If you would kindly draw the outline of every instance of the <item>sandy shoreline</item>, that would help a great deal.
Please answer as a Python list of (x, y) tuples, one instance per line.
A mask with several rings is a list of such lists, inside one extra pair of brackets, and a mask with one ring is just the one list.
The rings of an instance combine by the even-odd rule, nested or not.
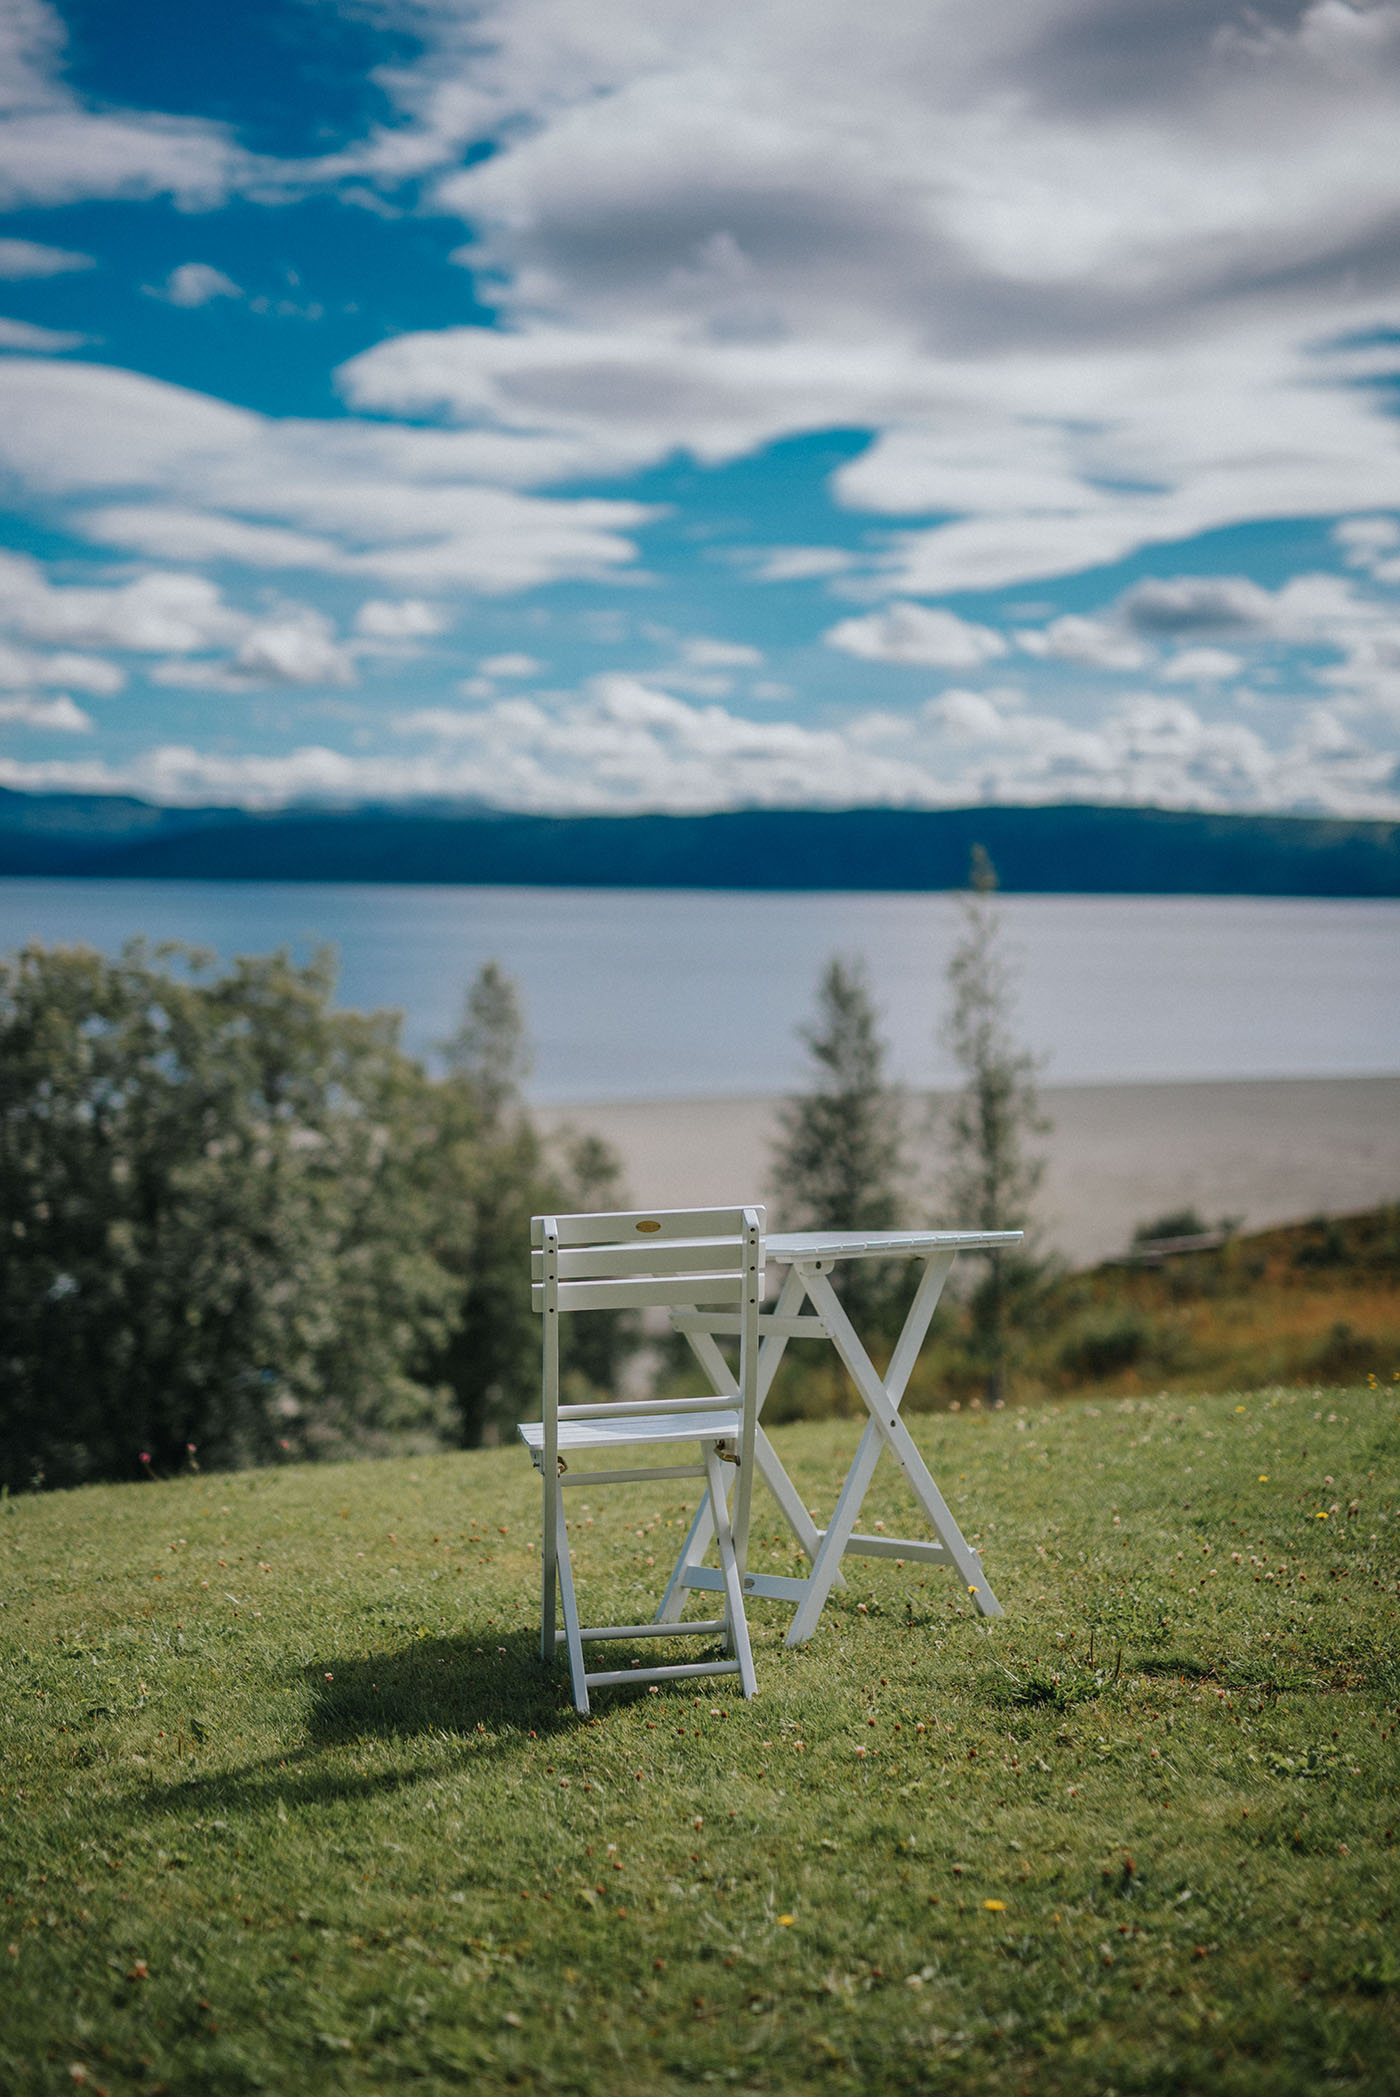
[[(1087, 1264), (1124, 1248), (1135, 1224), (1189, 1204), (1212, 1222), (1228, 1214), (1256, 1228), (1324, 1212), (1341, 1213), (1400, 1198), (1400, 1077), (1250, 1080), (1045, 1087), (1041, 1098), (1055, 1126), (1043, 1145), (1049, 1164), (1038, 1207), (1048, 1240), (1074, 1264)], [(622, 1155), (631, 1198), (642, 1206), (681, 1206), (757, 1198), (781, 1215), (781, 1191), (774, 1181), (771, 1155), (779, 1098), (741, 1098), (596, 1103), (536, 1110), (546, 1130), (569, 1123), (604, 1136)], [(937, 1147), (919, 1128), (921, 1102), (914, 1102), (910, 1149), (925, 1189), (936, 1183)]]

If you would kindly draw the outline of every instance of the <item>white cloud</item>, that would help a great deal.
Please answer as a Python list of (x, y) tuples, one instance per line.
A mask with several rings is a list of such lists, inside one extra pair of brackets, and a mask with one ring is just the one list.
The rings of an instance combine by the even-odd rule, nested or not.
[(407, 599), (395, 601), (372, 599), (361, 604), (355, 618), (355, 629), (358, 634), (372, 639), (392, 641), (408, 641), (433, 637), (445, 631), (451, 622), (445, 610), (422, 599)]
[(544, 667), (535, 657), (520, 652), (506, 652), (483, 659), (479, 666), (482, 675), (489, 679), (517, 679), (535, 677)]
[[(624, 534), (654, 514), (642, 504), (588, 497), (568, 500), (483, 484), (473, 435), (342, 419), (322, 422), (267, 418), (131, 372), (16, 359), (0, 363), (0, 460), (38, 496), (84, 503), (72, 521), (105, 544), (168, 558), (220, 558), (311, 567), (409, 589), (465, 588), (502, 594), (561, 579), (610, 575), (632, 562), (636, 548)], [(134, 486), (148, 491), (149, 505), (125, 499)]]
[(701, 636), (690, 636), (681, 642), (681, 656), (685, 663), (700, 668), (739, 668), (760, 666), (764, 660), (762, 651), (748, 644)]
[(1165, 681), (1210, 685), (1230, 679), (1240, 674), (1244, 666), (1243, 658), (1231, 651), (1205, 646), (1184, 649), (1169, 660), (1160, 672)]
[(95, 257), (17, 238), (0, 238), (0, 279), (11, 280), (48, 278), (63, 273), (86, 270), (95, 266)]
[(253, 568), (323, 570), (336, 568), (340, 552), (330, 539), (170, 504), (151, 503), (104, 506), (76, 514), (74, 522), (83, 535), (96, 543), (160, 559), (191, 562), (228, 561)]
[(96, 724), (66, 694), (47, 699), (27, 697), (0, 698), (0, 723), (43, 731), (69, 734), (90, 732)]
[(992, 629), (965, 620), (945, 609), (897, 601), (874, 613), (841, 621), (824, 635), (828, 645), (866, 660), (892, 664), (971, 668), (1006, 654), (1007, 642)]
[(398, 720), (399, 741), (421, 741), (422, 750), (350, 755), (314, 746), (279, 756), (156, 747), (117, 769), (101, 762), (0, 760), (0, 783), (37, 790), (132, 791), (169, 802), (234, 801), (269, 807), (300, 799), (340, 802), (460, 796), (521, 810), (598, 811), (656, 807), (692, 811), (737, 806), (965, 805), (979, 801), (1050, 802), (1067, 800), (1231, 809), (1297, 808), (1363, 815), (1400, 815), (1393, 756), (1369, 747), (1336, 709), (1312, 708), (1283, 747), (1272, 747), (1249, 725), (1208, 721), (1180, 699), (1129, 695), (1083, 728), (1012, 705), (1009, 695), (946, 693), (910, 722), (876, 710), (829, 729), (748, 720), (719, 706), (696, 707), (634, 677), (597, 678), (583, 693), (547, 705), (520, 697), (477, 708), (423, 708)]
[(1101, 621), (1076, 615), (1064, 615), (1042, 628), (1018, 628), (1013, 636), (1022, 650), (1043, 659), (1115, 671), (1139, 670), (1147, 660), (1145, 649), (1119, 628)]
[(815, 546), (772, 547), (756, 556), (755, 576), (761, 581), (782, 582), (826, 579), (847, 572), (856, 564), (853, 556), (840, 548)]
[[(27, 556), (0, 554), (0, 630), (22, 641), (100, 648), (180, 659), (156, 663), (148, 673), (155, 683), (192, 689), (243, 690), (262, 685), (347, 685), (356, 677), (351, 653), (336, 641), (329, 620), (312, 608), (291, 603), (257, 615), (230, 606), (216, 586), (200, 576), (156, 571), (116, 585), (54, 585)], [(63, 681), (95, 691), (111, 691), (123, 675), (107, 664), (69, 655), (52, 659), (64, 667)]]
[(1360, 13), (1324, 0), (1242, 30), (1226, 8), (1208, 2), (1152, 21), (1125, 0), (1018, 0), (990, 15), (957, 0), (885, 13), (877, 37), (848, 8), (765, 0), (633, 11), (515, 0), (438, 22), (433, 53), (394, 82), (409, 124), (373, 142), (381, 169), (455, 156), (463, 139), (492, 137), (500, 149), (443, 180), (437, 200), (473, 223), (472, 261), (494, 271), (512, 328), (401, 336), (354, 361), (343, 377), (352, 401), (393, 411), (438, 412), (482, 428), (591, 448), (598, 466), (684, 447), (712, 461), (804, 429), (873, 428), (878, 440), (835, 476), (843, 500), (871, 511), (948, 519), (903, 533), (884, 558), (890, 588), (926, 596), (1067, 573), (1236, 522), (1400, 505), (1400, 442), (1376, 384), (1400, 365), (1392, 327), (1400, 267), (1386, 231), (1400, 208), (1400, 161), (1392, 150), (1400, 9), (1388, 0)]
[[(1012, 0), (993, 12), (956, 0), (885, 10), (878, 29), (834, 0), (660, 0), (646, 11), (557, 0), (495, 0), (418, 10), (422, 55), (375, 73), (394, 115), (332, 155), (277, 163), (244, 151), (223, 127), (170, 115), (87, 109), (62, 80), (62, 24), (39, 0), (11, 0), (9, 117), (0, 128), (0, 178), (32, 197), (169, 194), (196, 206), (237, 191), (268, 201), (338, 183), (364, 197), (435, 174), (434, 207), (462, 215), (509, 325), (403, 335), (355, 359), (342, 376), (356, 405), (459, 420), (456, 472), (517, 489), (639, 466), (682, 447), (718, 461), (803, 430), (869, 428), (878, 438), (835, 477), (850, 505), (916, 520), (884, 551), (885, 586), (913, 597), (1058, 575), (1247, 519), (1382, 511), (1400, 504), (1400, 442), (1378, 386), (1400, 363), (1392, 332), (1400, 268), (1388, 231), (1400, 206), (1400, 157), (1393, 152), (1400, 5), (1311, 0), (1246, 19), (1218, 0), (1155, 13), (1119, 0)], [(488, 555), (440, 523), (438, 578), (526, 588), (541, 567)], [(813, 575), (801, 549), (773, 551), (770, 577)], [(597, 574), (620, 556), (597, 547), (582, 571)], [(282, 513), (268, 524), (335, 532)]]
[(210, 582), (195, 576), (153, 573), (116, 586), (50, 584), (37, 563), (24, 555), (0, 554), (0, 626), (23, 640), (140, 652), (195, 652), (238, 640), (243, 623)]
[(191, 260), (172, 269), (162, 286), (145, 288), (152, 294), (179, 308), (197, 308), (222, 298), (241, 299), (244, 295), (242, 288), (213, 265)]
[(1391, 517), (1371, 516), (1343, 520), (1335, 527), (1333, 536), (1342, 548), (1348, 565), (1365, 569), (1385, 584), (1400, 582), (1400, 522)]
[(96, 696), (111, 696), (125, 687), (126, 675), (120, 667), (103, 659), (69, 652), (45, 655), (0, 642), (0, 688), (13, 689), (31, 685), (72, 687)]
[(42, 354), (63, 352), (83, 346), (91, 339), (87, 336), (77, 332), (52, 330), (36, 324), (0, 316), (0, 349)]
[(155, 665), (150, 674), (156, 683), (184, 688), (240, 691), (263, 686), (311, 687), (321, 685), (346, 686), (356, 681), (352, 656), (335, 641), (329, 620), (307, 607), (287, 607), (277, 616), (247, 624), (229, 658), (215, 662), (180, 660)]
[(1175, 640), (1199, 634), (1267, 634), (1277, 628), (1277, 605), (1271, 593), (1245, 578), (1222, 575), (1204, 575), (1146, 580), (1132, 587), (1119, 602), (1119, 614), (1130, 629), (1157, 639)]
[(922, 711), (925, 719), (960, 741), (1001, 741), (1007, 733), (1007, 717), (989, 695), (955, 687), (926, 702)]
[(86, 106), (63, 82), (65, 30), (57, 11), (40, 0), (7, 0), (0, 26), (0, 206), (57, 205), (82, 199), (172, 195), (184, 206), (196, 208), (218, 200), (241, 178), (248, 179), (259, 163), (238, 151), (224, 126), (150, 111), (97, 110)]

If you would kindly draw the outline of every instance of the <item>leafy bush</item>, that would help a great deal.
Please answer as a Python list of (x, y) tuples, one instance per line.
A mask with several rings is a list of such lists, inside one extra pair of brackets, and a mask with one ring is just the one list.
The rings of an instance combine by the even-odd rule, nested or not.
[(428, 1079), (397, 1047), (397, 1016), (332, 1012), (329, 959), (298, 969), (282, 954), (240, 961), (216, 977), (204, 955), (132, 944), (115, 963), (85, 949), (28, 950), (0, 966), (0, 1477), (12, 1487), (176, 1469), (193, 1457), (222, 1464), (341, 1449), (387, 1430), (440, 1427), (447, 1403), (414, 1369), (447, 1334), (459, 1289), (430, 1249), (431, 1212), (419, 1193), (437, 1148), (437, 1112)]
[(1091, 1380), (1104, 1379), (1136, 1364), (1148, 1351), (1154, 1334), (1150, 1320), (1133, 1304), (1099, 1306), (1081, 1315), (1069, 1328), (1058, 1346), (1056, 1358), (1061, 1369), (1071, 1376)]

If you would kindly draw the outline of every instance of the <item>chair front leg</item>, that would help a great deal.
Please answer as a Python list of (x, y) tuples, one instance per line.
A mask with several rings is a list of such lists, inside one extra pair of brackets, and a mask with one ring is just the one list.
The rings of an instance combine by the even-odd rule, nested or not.
[(726, 1495), (726, 1482), (722, 1474), (724, 1468), (712, 1444), (706, 1443), (704, 1452), (710, 1499), (726, 1600), (726, 1648), (738, 1659), (743, 1695), (751, 1699), (756, 1693), (756, 1679), (752, 1658), (743, 1598), (742, 1583), (737, 1563)]
[(555, 1530), (558, 1579), (575, 1706), (580, 1715), (588, 1715), (590, 1709), (583, 1650), (572, 1571), (562, 1493), (555, 1492)]

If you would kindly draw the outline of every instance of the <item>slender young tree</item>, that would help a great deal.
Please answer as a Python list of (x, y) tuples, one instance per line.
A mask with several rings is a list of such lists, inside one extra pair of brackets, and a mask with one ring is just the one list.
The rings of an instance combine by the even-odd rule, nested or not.
[[(819, 984), (815, 1019), (800, 1030), (813, 1066), (810, 1089), (789, 1099), (780, 1113), (781, 1134), (774, 1158), (776, 1184), (782, 1189), (782, 1219), (794, 1229), (839, 1227), (872, 1231), (899, 1226), (904, 1182), (902, 1094), (886, 1077), (887, 1054), (862, 962), (837, 956), (828, 963)], [(857, 1260), (838, 1270), (838, 1285), (856, 1323), (881, 1320), (891, 1288), (888, 1268)]]
[[(998, 877), (987, 853), (979, 844), (973, 849), (969, 890), (963, 902), (963, 931), (946, 969), (951, 1005), (942, 1033), (964, 1082), (942, 1118), (948, 1158), (944, 1174), (944, 1218), (949, 1227), (1031, 1231), (1033, 1200), (1044, 1174), (1044, 1161), (1031, 1146), (1050, 1129), (1036, 1092), (1037, 1059), (1014, 1040), (1014, 971), (1005, 951), (1004, 925), (995, 898)], [(1030, 1237), (1020, 1254), (991, 1254), (988, 1273), (972, 1299), (972, 1340), (991, 1401), (1000, 1396), (1005, 1375), (1008, 1325), (1011, 1313), (1039, 1269)]]
[[(443, 1223), (438, 1257), (463, 1286), (456, 1325), (438, 1361), (438, 1374), (454, 1393), (462, 1440), (468, 1447), (499, 1438), (539, 1402), (539, 1326), (531, 1308), (529, 1277), (529, 1219), (534, 1213), (622, 1206), (619, 1160), (599, 1138), (571, 1131), (557, 1158), (540, 1135), (521, 1092), (532, 1062), (525, 1011), (516, 985), (494, 959), (483, 966), (467, 992), (460, 1026), (440, 1050), (450, 1072), (444, 1083), (437, 1206)], [(630, 1332), (618, 1317), (569, 1321), (563, 1364), (589, 1385), (611, 1385), (630, 1341)]]

